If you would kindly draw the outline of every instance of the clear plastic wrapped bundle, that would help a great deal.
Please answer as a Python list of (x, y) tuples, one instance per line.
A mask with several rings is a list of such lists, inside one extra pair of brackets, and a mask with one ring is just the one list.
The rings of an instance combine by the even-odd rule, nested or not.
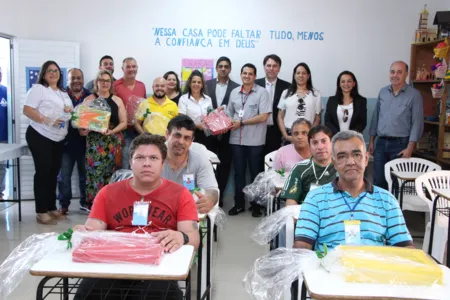
[(157, 134), (163, 136), (165, 136), (167, 128), (168, 122), (169, 124), (170, 119), (158, 112), (152, 112), (149, 105), (147, 101), (141, 104), (136, 115), (136, 119), (143, 119), (143, 127), (144, 131), (153, 134)]
[(102, 132), (106, 131), (109, 127), (109, 123), (111, 115), (111, 111), (110, 107), (107, 102), (104, 98), (98, 98), (91, 101), (86, 101), (79, 105), (75, 108), (72, 117), (72, 127), (77, 128), (87, 129), (91, 131)]
[(261, 245), (265, 245), (274, 239), (281, 231), (288, 221), (294, 221), (293, 217), (298, 217), (301, 209), (301, 205), (291, 205), (280, 209), (262, 219), (261, 221), (252, 233), (251, 238), (257, 243)]
[(222, 133), (224, 131), (229, 130), (232, 126), (232, 121), (230, 117), (222, 110), (224, 109), (215, 109), (207, 114), (207, 115), (203, 117), (202, 121), (204, 128), (205, 133), (207, 136), (210, 135), (218, 135)]
[[(127, 119), (128, 126), (129, 125), (130, 126), (134, 125), (137, 119), (141, 116), (138, 112), (141, 105), (148, 101), (144, 98), (141, 98), (134, 95), (133, 95), (129, 97), (126, 107)], [(142, 114), (145, 113), (144, 111)]]
[(259, 258), (255, 262), (251, 271), (246, 274), (243, 280), (244, 286), (247, 292), (251, 295), (253, 299), (260, 300), (270, 300), (279, 299), (285, 289), (290, 287), (293, 281), (295, 281), (304, 270), (316, 269), (320, 266), (320, 261), (314, 251), (302, 249), (278, 248)]
[(291, 286), (292, 282), (306, 272), (310, 274), (314, 273), (321, 278), (326, 274), (330, 274), (337, 285), (349, 282), (353, 283), (398, 286), (430, 288), (442, 288), (443, 282), (443, 271), (434, 260), (421, 250), (400, 247), (382, 246), (351, 246), (341, 245), (335, 249), (319, 253), (303, 249), (295, 249), (279, 248), (259, 258), (255, 262), (251, 271), (246, 274), (243, 281), (246, 291), (255, 299), (260, 300), (279, 299), (283, 291)]
[(15, 248), (0, 266), (0, 299), (8, 299), (7, 297), (18, 287), (23, 279), (28, 273), (30, 268), (36, 263), (49, 253), (58, 250), (64, 251), (66, 245), (57, 240), (58, 233), (44, 233), (42, 234), (35, 234), (29, 237)]
[(268, 171), (260, 173), (251, 184), (246, 186), (243, 190), (246, 199), (250, 202), (252, 202), (260, 205), (265, 206), (269, 203), (274, 199), (276, 195), (276, 191), (275, 184), (276, 180), (280, 175), (276, 171), (272, 170), (268, 170)]
[(119, 169), (121, 170), (117, 170), (111, 177), (109, 182), (110, 184), (113, 183), (121, 181), (127, 179), (131, 178), (134, 176), (132, 171), (127, 169)]
[(125, 233), (109, 231), (95, 231), (93, 232), (74, 232), (73, 239), (74, 249), (72, 253), (72, 259), (74, 262), (89, 263), (130, 263), (158, 265), (162, 258), (164, 249), (158, 241), (149, 234), (141, 234)]
[(45, 113), (41, 111), (37, 110), (41, 116), (42, 123), (50, 127), (65, 128), (66, 126), (67, 121), (71, 120), (72, 116), (72, 107), (70, 106), (64, 106), (64, 110), (61, 112), (60, 110)]
[(208, 213), (208, 215), (213, 221), (214, 219), (214, 225), (215, 225), (221, 230), (223, 230), (227, 221), (226, 213), (219, 207), (214, 206)]

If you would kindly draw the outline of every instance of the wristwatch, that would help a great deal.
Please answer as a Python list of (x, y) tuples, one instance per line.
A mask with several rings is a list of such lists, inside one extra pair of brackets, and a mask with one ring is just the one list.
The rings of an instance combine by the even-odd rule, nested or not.
[(241, 119), (240, 121), (240, 127), (243, 127), (244, 125), (243, 121)]
[(185, 245), (189, 243), (189, 237), (186, 233), (179, 231), (182, 233), (184, 240), (184, 244), (182, 245)]

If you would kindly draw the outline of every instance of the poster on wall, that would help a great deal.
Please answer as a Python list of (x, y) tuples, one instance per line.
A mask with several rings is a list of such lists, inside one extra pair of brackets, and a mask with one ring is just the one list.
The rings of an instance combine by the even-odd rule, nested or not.
[(205, 81), (209, 80), (213, 78), (214, 78), (214, 60), (212, 59), (182, 59), (182, 65), (181, 76), (182, 86), (184, 86), (189, 77), (194, 70), (196, 70), (200, 71), (203, 75)]
[[(37, 81), (39, 76), (40, 68), (41, 67), (26, 67), (26, 89), (27, 93), (28, 91)], [(62, 76), (62, 83), (64, 88), (66, 88), (67, 82), (67, 68), (61, 68)]]

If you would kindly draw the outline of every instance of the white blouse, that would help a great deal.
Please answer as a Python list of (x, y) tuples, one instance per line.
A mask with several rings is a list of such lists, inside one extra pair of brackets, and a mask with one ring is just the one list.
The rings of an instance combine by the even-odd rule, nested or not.
[(202, 117), (206, 115), (208, 111), (208, 107), (212, 109), (212, 101), (209, 96), (205, 95), (197, 102), (193, 97), (186, 93), (180, 97), (178, 104), (178, 113), (183, 114), (188, 116), (197, 124), (201, 123)]
[[(55, 91), (51, 87), (46, 87), (40, 84), (34, 84), (27, 93), (25, 105), (35, 109), (44, 116), (54, 120), (58, 119), (64, 115), (64, 107), (68, 107), (73, 108), (72, 102), (67, 93), (59, 90)], [(56, 142), (62, 141), (68, 133), (68, 121), (60, 128), (54, 127), (30, 120), (30, 125), (38, 132), (45, 137)]]
[(289, 129), (292, 127), (292, 123), (299, 119), (305, 119), (313, 123), (316, 115), (321, 114), (322, 108), (322, 104), (320, 92), (318, 90), (314, 90), (314, 96), (311, 91), (303, 100), (304, 102), (303, 110), (299, 110), (299, 98), (297, 94), (294, 94), (285, 99), (288, 91), (287, 88), (282, 94), (278, 105), (278, 109), (285, 111), (284, 124), (285, 128)]
[[(337, 116), (339, 124), (339, 131), (345, 131), (349, 130), (350, 122), (352, 118), (353, 112), (353, 103), (351, 103), (347, 105), (338, 105), (337, 110)], [(348, 110), (348, 117), (345, 123), (344, 120), (344, 111), (347, 110)]]

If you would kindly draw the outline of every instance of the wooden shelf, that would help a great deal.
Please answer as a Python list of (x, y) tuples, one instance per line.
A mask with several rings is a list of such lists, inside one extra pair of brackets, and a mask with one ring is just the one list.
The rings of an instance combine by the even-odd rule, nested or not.
[[(435, 83), (439, 83), (443, 80), (412, 80), (412, 83), (415, 84), (422, 84)], [(444, 83), (449, 83), (450, 81), (450, 80), (444, 80)]]
[[(424, 152), (420, 150), (417, 150), (417, 149), (413, 151), (413, 155), (414, 154), (422, 158), (432, 161), (437, 161), (436, 156), (436, 155), (427, 154)], [(450, 160), (449, 161), (450, 163)]]
[(412, 43), (412, 46), (420, 47), (421, 46), (426, 46), (424, 47), (430, 46), (434, 47), (436, 45), (440, 43), (445, 41), (447, 39), (443, 38), (445, 39), (441, 39), (428, 42), (418, 43)]
[(442, 158), (437, 160), (440, 164), (441, 163), (445, 164), (450, 165), (450, 159), (445, 158)]
[(428, 124), (439, 125), (440, 125), (440, 123), (435, 121), (430, 121), (424, 120), (424, 123)]

